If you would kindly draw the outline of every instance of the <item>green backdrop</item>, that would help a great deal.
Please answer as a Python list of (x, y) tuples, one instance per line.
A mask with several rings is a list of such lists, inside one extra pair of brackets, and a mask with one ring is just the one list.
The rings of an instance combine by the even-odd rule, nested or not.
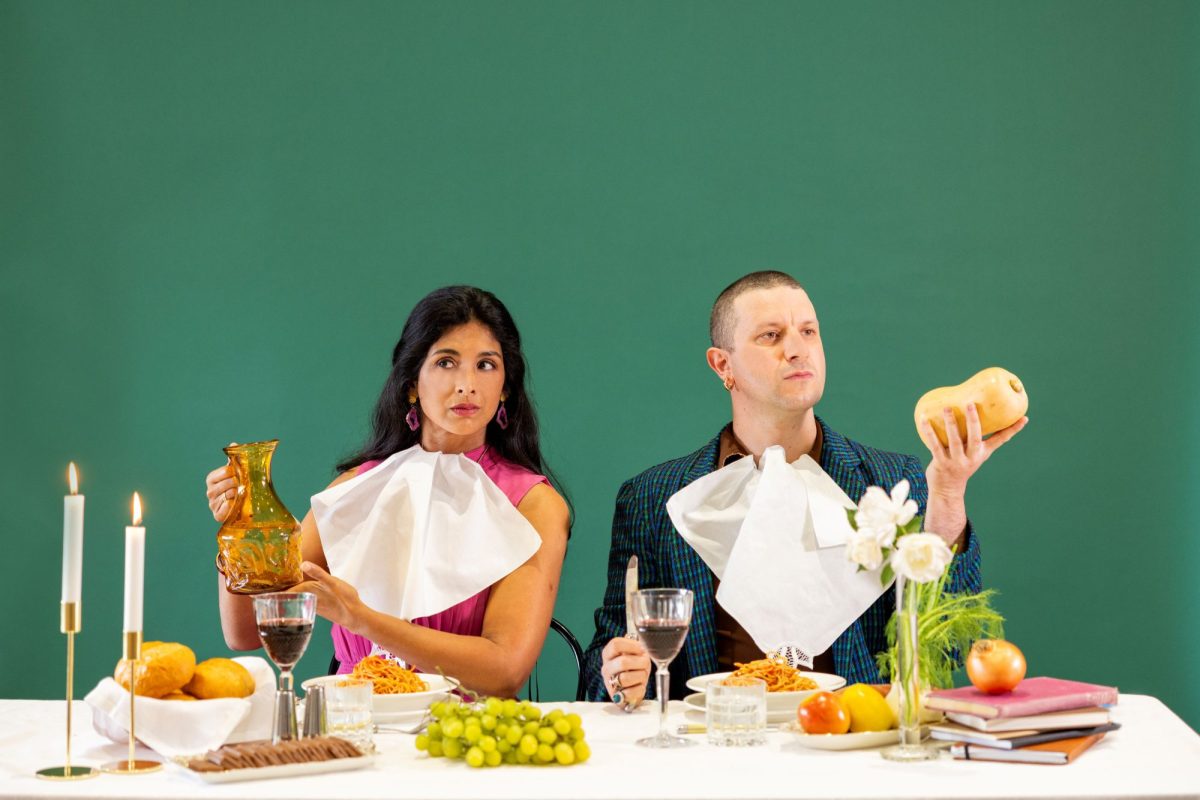
[[(135, 488), (147, 504), (147, 636), (187, 641), (201, 657), (225, 654), (215, 605), (214, 532), (202, 491), (226, 441), (279, 437), (276, 486), (297, 514), (361, 439), (407, 311), (430, 288), (462, 281), (492, 289), (509, 305), (525, 336), (549, 460), (564, 479), (578, 513), (556, 612), (586, 644), (603, 589), (613, 497), (624, 477), (699, 447), (728, 419), (728, 398), (704, 364), (707, 312), (718, 290), (750, 269), (786, 268), (808, 286), (822, 320), (830, 376), (819, 413), (845, 434), (880, 447), (923, 454), (910, 414), (919, 394), (998, 364), (1019, 374), (1031, 394), (1030, 426), (971, 481), (967, 506), (983, 543), (985, 577), (1034, 673), (1103, 682), (1160, 697), (1193, 726), (1200, 725), (1198, 466), (1197, 216), (1200, 212), (1200, 6), (1183, 2), (805, 3), (0, 3), (0, 484), (6, 516), (0, 696), (55, 698), (62, 692), (63, 637), (57, 632), (61, 507), (68, 459), (80, 464), (87, 504), (83, 637), (78, 641), (78, 695), (110, 671), (119, 654), (123, 532)], [(539, 670), (543, 699), (565, 697), (573, 684), (558, 644)], [(323, 672), (331, 647), (320, 632), (299, 671)]]

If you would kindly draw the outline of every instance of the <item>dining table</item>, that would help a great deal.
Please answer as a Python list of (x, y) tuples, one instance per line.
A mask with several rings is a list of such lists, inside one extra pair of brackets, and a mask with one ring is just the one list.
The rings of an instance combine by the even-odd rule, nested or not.
[[(581, 715), (591, 758), (575, 765), (470, 767), (463, 761), (431, 757), (415, 748), (415, 735), (400, 726), (381, 726), (374, 734), (375, 754), (356, 770), (211, 784), (181, 764), (167, 760), (162, 771), (133, 775), (102, 774), (91, 779), (66, 782), (42, 780), (35, 774), (39, 768), (63, 763), (66, 701), (0, 699), (0, 798), (228, 798), (232, 800), (339, 800), (353, 798), (429, 798), (433, 800), (498, 800), (570, 798), (578, 800), (785, 798), (940, 798), (969, 800), (1015, 798), (1200, 798), (1200, 736), (1158, 699), (1144, 695), (1122, 695), (1111, 714), (1121, 726), (1068, 765), (1035, 765), (957, 760), (946, 750), (934, 761), (896, 764), (881, 757), (878, 749), (835, 751), (813, 748), (793, 730), (769, 729), (764, 745), (735, 747), (710, 745), (704, 734), (689, 734), (690, 747), (650, 750), (635, 741), (657, 732), (658, 706), (647, 702), (631, 714), (610, 703), (542, 703), (543, 710), (558, 708)], [(126, 757), (127, 747), (94, 731), (88, 705), (75, 701), (72, 763), (94, 766)], [(668, 722), (671, 729), (698, 718), (680, 701), (671, 701)], [(153, 752), (139, 747), (139, 757), (154, 758)]]

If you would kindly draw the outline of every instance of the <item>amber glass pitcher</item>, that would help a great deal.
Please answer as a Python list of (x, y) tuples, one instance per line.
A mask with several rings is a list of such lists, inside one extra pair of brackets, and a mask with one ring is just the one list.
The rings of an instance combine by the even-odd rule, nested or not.
[(271, 461), (279, 440), (239, 444), (223, 448), (232, 466), (238, 486), (230, 514), (218, 532), (218, 564), (224, 575), (229, 592), (247, 594), (280, 591), (302, 582), (300, 525), (275, 492), (271, 478)]

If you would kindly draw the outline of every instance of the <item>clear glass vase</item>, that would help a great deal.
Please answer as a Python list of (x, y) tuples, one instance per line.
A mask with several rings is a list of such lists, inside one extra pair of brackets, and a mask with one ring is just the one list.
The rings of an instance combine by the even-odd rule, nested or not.
[(278, 440), (228, 446), (224, 449), (232, 466), (237, 485), (232, 511), (218, 532), (218, 564), (225, 576), (226, 588), (232, 593), (249, 594), (282, 591), (302, 581), (300, 525), (275, 492), (271, 477), (271, 462)]
[(898, 709), (900, 740), (898, 744), (881, 750), (881, 756), (887, 760), (907, 762), (932, 760), (940, 757), (940, 749), (921, 744), (921, 684), (919, 666), (918, 583), (898, 576), (895, 581), (896, 597), (897, 643), (896, 673), (893, 677), (893, 691), (899, 692)]

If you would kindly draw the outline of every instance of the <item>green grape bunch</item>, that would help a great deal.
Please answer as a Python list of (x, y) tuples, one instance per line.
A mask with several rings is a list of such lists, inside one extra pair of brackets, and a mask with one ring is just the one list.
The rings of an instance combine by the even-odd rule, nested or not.
[(431, 756), (465, 760), (470, 767), (494, 767), (503, 764), (568, 765), (586, 762), (590, 754), (579, 715), (556, 709), (544, 715), (538, 707), (526, 701), (488, 697), (467, 703), (454, 700), (434, 702), (429, 709), (433, 719), (424, 732), (416, 737), (415, 747)]

